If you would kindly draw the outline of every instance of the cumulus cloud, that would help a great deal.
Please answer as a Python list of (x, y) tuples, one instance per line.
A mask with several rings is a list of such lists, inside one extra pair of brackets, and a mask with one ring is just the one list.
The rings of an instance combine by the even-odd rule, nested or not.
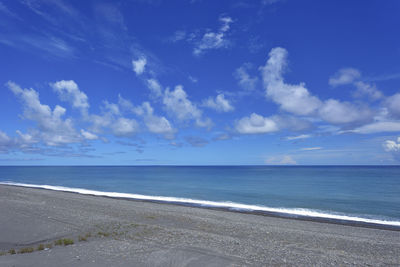
[(252, 113), (249, 117), (245, 117), (237, 121), (235, 127), (237, 131), (238, 132), (242, 134), (260, 134), (274, 132), (278, 131), (279, 129), (275, 121), (269, 118), (264, 117), (255, 113)]
[(364, 106), (357, 106), (349, 102), (342, 102), (332, 99), (328, 99), (320, 108), (319, 113), (321, 118), (330, 123), (335, 124), (361, 123), (365, 123), (371, 121), (374, 115), (372, 111), (368, 107)]
[(81, 134), (85, 139), (90, 140), (97, 140), (99, 137), (96, 135), (90, 132), (86, 131), (83, 129), (81, 129)]
[(298, 163), (291, 157), (293, 156), (288, 155), (284, 155), (282, 156), (272, 156), (268, 158), (265, 162), (266, 164), (273, 165), (295, 165)]
[(398, 137), (397, 140), (386, 140), (382, 145), (385, 151), (391, 153), (394, 159), (400, 161), (400, 137)]
[[(323, 101), (309, 92), (304, 83), (295, 85), (284, 83), (283, 74), (287, 67), (287, 58), (288, 54), (285, 48), (276, 47), (271, 50), (266, 65), (260, 68), (262, 75), (267, 97), (271, 99), (280, 106), (281, 110), (289, 112), (296, 115), (318, 117), (332, 124), (359, 125), (372, 121), (375, 112), (365, 105), (338, 101), (340, 100), (330, 99)], [(354, 70), (345, 69), (340, 71), (334, 78), (334, 84), (348, 82), (352, 82), (355, 80), (348, 78), (352, 72), (354, 74), (350, 77), (357, 77)], [(365, 84), (358, 84), (362, 90), (373, 93), (371, 88), (367, 89)], [(375, 92), (377, 97), (379, 92)]]
[(90, 114), (87, 119), (91, 123), (90, 130), (98, 134), (106, 132), (110, 132), (114, 135), (118, 137), (130, 137), (139, 132), (140, 128), (138, 123), (135, 119), (123, 117), (123, 116), (114, 113), (106, 110), (102, 115), (94, 114)]
[(215, 98), (215, 99), (211, 97), (203, 101), (203, 106), (213, 109), (219, 112), (229, 112), (234, 110), (234, 108), (229, 100), (225, 99), (225, 98), (224, 94), (218, 94)]
[(386, 102), (385, 105), (387, 108), (391, 116), (395, 117), (396, 118), (400, 118), (400, 93), (398, 93), (394, 95), (387, 98), (385, 102)]
[(118, 104), (108, 102), (106, 99), (104, 102), (103, 100), (103, 105), (105, 110), (114, 115), (120, 115), (120, 110)]
[(236, 70), (234, 73), (235, 78), (238, 80), (239, 86), (243, 88), (244, 90), (248, 90), (250, 91), (255, 89), (258, 81), (258, 79), (256, 76), (252, 77), (248, 74), (248, 69), (250, 68), (250, 64), (243, 64), (242, 66), (237, 69)]
[(193, 51), (194, 56), (195, 55), (200, 55), (206, 51), (208, 50), (215, 49), (225, 48), (229, 45), (229, 41), (227, 40), (226, 39), (226, 32), (230, 29), (230, 25), (233, 21), (232, 18), (225, 16), (221, 17), (220, 16), (219, 22), (220, 21), (222, 25), (218, 31), (216, 32), (212, 32), (212, 31), (205, 33), (202, 37), (200, 41), (198, 41)]
[(166, 89), (163, 98), (163, 102), (168, 112), (175, 116), (179, 121), (195, 120), (196, 124), (201, 127), (210, 127), (212, 123), (210, 119), (202, 117), (202, 111), (194, 104), (189, 100), (187, 95), (185, 91), (183, 90), (183, 86), (177, 85), (174, 90)]
[(361, 81), (358, 81), (354, 83), (354, 84), (357, 89), (354, 93), (355, 98), (356, 97), (359, 97), (366, 96), (372, 100), (377, 100), (383, 98), (383, 93), (377, 89), (375, 85), (366, 83)]
[(111, 124), (111, 128), (114, 135), (122, 137), (127, 137), (131, 136), (137, 132), (138, 132), (139, 128), (139, 126), (136, 120), (122, 117), (121, 117)]
[(166, 138), (173, 138), (173, 135), (175, 131), (170, 122), (163, 116), (158, 116), (154, 115), (154, 111), (152, 107), (149, 102), (143, 102), (142, 105), (133, 108), (132, 111), (136, 113), (137, 115), (142, 116), (145, 124), (149, 132), (159, 134), (164, 134)]
[(134, 60), (132, 60), (132, 64), (133, 70), (136, 74), (137, 75), (141, 75), (145, 71), (145, 67), (147, 63), (147, 59), (144, 57), (139, 57), (138, 59)]
[(332, 86), (337, 86), (341, 85), (350, 84), (361, 77), (361, 74), (359, 70), (352, 68), (342, 68), (329, 79), (329, 84)]
[(400, 152), (400, 137), (398, 137), (397, 140), (397, 142), (392, 140), (386, 140), (383, 144), (384, 150), (388, 152)]
[(88, 98), (86, 94), (84, 92), (80, 91), (78, 85), (72, 80), (62, 80), (54, 83), (50, 83), (50, 85), (53, 89), (58, 95), (62, 101), (66, 101), (70, 103), (74, 109), (75, 108), (79, 109), (83, 112), (87, 112), (87, 110), (89, 107)]
[(14, 148), (15, 143), (7, 134), (1, 131), (0, 132), (0, 153), (7, 153), (13, 146)]
[(375, 84), (371, 84), (363, 81), (361, 81), (361, 73), (359, 70), (352, 68), (342, 68), (329, 79), (329, 84), (334, 87), (341, 85), (351, 84), (357, 89), (353, 92), (353, 96), (357, 98), (366, 97), (373, 101), (379, 100), (384, 97), (383, 93), (377, 89)]
[(284, 115), (275, 115), (267, 117), (264, 117), (253, 112), (249, 117), (244, 117), (235, 122), (235, 127), (236, 131), (241, 134), (258, 134), (269, 133), (278, 131), (283, 130), (297, 131), (301, 131), (312, 128), (312, 126), (310, 122), (306, 120), (292, 116)]
[(173, 135), (176, 131), (172, 126), (170, 122), (163, 116), (158, 116), (154, 114), (154, 110), (150, 103), (146, 101), (141, 104), (142, 105), (136, 106), (134, 105), (128, 100), (119, 95), (119, 104), (122, 108), (135, 114), (143, 118), (143, 121), (149, 131), (149, 132), (157, 134), (163, 134), (167, 138), (173, 138)]
[(8, 88), (18, 97), (19, 97), (23, 104), (23, 114), (24, 118), (34, 121), (37, 124), (38, 130), (33, 131), (34, 135), (39, 136), (41, 140), (47, 144), (52, 146), (77, 142), (81, 140), (80, 136), (75, 130), (71, 119), (61, 119), (65, 115), (66, 109), (60, 106), (56, 105), (53, 110), (47, 105), (42, 104), (39, 99), (39, 94), (33, 89), (23, 89), (18, 85), (10, 81), (7, 84)]
[(322, 105), (321, 101), (316, 97), (310, 94), (304, 83), (293, 85), (285, 83), (282, 76), (287, 66), (287, 51), (283, 48), (278, 47), (272, 49), (269, 54), (269, 58), (265, 66), (261, 67), (260, 70), (261, 70), (267, 97), (271, 98), (275, 102), (280, 105), (281, 109), (297, 115), (311, 115)]

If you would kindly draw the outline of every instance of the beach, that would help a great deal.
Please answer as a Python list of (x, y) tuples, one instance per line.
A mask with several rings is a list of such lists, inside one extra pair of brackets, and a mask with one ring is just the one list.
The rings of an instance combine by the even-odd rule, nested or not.
[[(361, 266), (400, 265), (400, 231), (389, 230), (284, 218), (170, 204), (136, 200), (119, 199), (73, 193), (4, 185), (0, 186), (0, 266), (254, 266), (277, 265), (315, 266), (338, 265), (357, 265)], [(63, 243), (56, 245), (59, 240), (71, 240), (73, 244)], [(16, 254), (8, 253), (14, 249)]]

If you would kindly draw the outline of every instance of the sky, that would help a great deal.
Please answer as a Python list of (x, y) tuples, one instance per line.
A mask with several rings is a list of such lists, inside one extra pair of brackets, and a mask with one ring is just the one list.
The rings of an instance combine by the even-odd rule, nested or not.
[(190, 1), (142, 0), (109, 1), (105, 0), (0, 0), (0, 165), (399, 165), (400, 158), (400, 1), (344, 1), (278, 0), (230, 1), (194, 0)]

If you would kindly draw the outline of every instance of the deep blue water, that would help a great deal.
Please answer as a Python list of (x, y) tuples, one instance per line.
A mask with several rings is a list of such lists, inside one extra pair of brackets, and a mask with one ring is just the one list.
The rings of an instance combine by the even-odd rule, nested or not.
[(145, 167), (0, 167), (0, 182), (9, 181), (19, 183), (62, 186), (112, 192), (131, 193), (149, 195), (180, 197), (203, 200), (220, 201), (226, 201), (270, 207), (311, 209), (328, 213), (344, 214), (358, 217), (400, 221), (400, 167), (384, 166), (380, 167), (370, 166), (297, 166), (293, 167), (263, 166), (203, 166), (199, 167), (179, 166), (157, 166)]

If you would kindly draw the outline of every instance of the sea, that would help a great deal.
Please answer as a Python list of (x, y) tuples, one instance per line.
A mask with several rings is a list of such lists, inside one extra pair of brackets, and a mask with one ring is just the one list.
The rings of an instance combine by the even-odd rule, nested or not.
[(59, 191), (66, 191), (84, 194), (171, 203), (221, 209), (242, 212), (248, 212), (278, 216), (308, 219), (330, 220), (336, 222), (380, 225), (400, 228), (400, 166), (55, 166), (37, 166), (33, 167), (23, 166), (0, 166), (0, 184), (8, 184), (20, 186), (42, 188)]

